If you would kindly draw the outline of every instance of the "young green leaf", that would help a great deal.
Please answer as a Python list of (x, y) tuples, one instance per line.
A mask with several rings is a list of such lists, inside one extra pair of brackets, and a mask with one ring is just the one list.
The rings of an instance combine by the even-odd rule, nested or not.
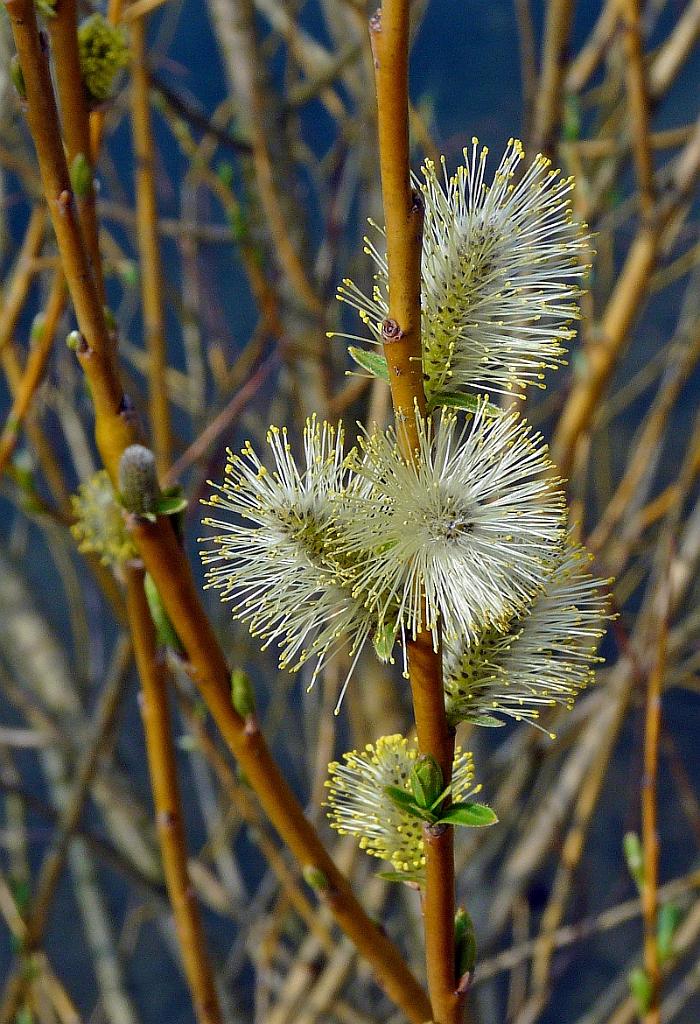
[(159, 644), (170, 648), (179, 654), (184, 653), (184, 649), (164, 606), (156, 585), (149, 572), (144, 575), (144, 590)]
[(664, 964), (674, 956), (674, 942), (675, 934), (683, 916), (680, 907), (672, 902), (660, 906), (658, 917), (657, 932), (657, 946), (660, 963)]
[(386, 881), (400, 883), (421, 885), (424, 881), (424, 876), (421, 872), (415, 871), (394, 871), (388, 870), (375, 873), (380, 878)]
[(477, 951), (476, 935), (471, 917), (464, 908), (458, 908), (455, 917), (455, 956), (456, 982), (459, 984), (465, 976), (470, 975), (473, 971), (475, 966)]
[(384, 791), (395, 804), (405, 813), (411, 816), (428, 822), (432, 824), (436, 822), (436, 816), (428, 809), (420, 807), (415, 801), (412, 795), (397, 787), (391, 786), (387, 786)]
[(474, 714), (464, 717), (460, 717), (460, 721), (469, 723), (480, 727), (499, 728), (505, 725), (504, 721), (487, 714)]
[(652, 993), (652, 985), (645, 971), (642, 968), (638, 967), (633, 969), (629, 972), (628, 979), (629, 986), (631, 993), (637, 1004), (638, 1015), (641, 1017), (645, 1016), (650, 1006)]
[(155, 508), (156, 514), (162, 516), (169, 516), (177, 514), (183, 511), (187, 508), (187, 500), (182, 494), (172, 495), (164, 495), (157, 500)]
[(430, 410), (441, 407), (446, 407), (460, 409), (474, 414), (482, 407), (487, 415), (496, 416), (501, 414), (499, 407), (489, 402), (484, 402), (483, 397), (467, 393), (445, 393), (441, 392), (433, 395), (430, 400)]
[(356, 364), (366, 371), (372, 376), (387, 381), (389, 380), (389, 373), (387, 363), (385, 357), (377, 353), (362, 349), (357, 348), (353, 346), (348, 346), (348, 353)]
[(486, 805), (470, 802), (452, 804), (440, 817), (439, 822), (467, 827), (482, 827), (496, 823), (498, 819), (494, 811)]
[(644, 882), (643, 850), (638, 835), (632, 831), (625, 834), (623, 841), (623, 848), (628, 870), (640, 891)]
[(415, 802), (420, 808), (429, 809), (433, 807), (443, 791), (443, 776), (440, 767), (431, 755), (422, 755), (417, 760), (410, 774), (410, 782)]
[(391, 786), (385, 786), (384, 791), (392, 800), (396, 804), (401, 808), (416, 807), (413, 795), (398, 787), (389, 785)]
[(378, 628), (373, 639), (373, 645), (378, 658), (385, 664), (391, 662), (391, 658), (396, 639), (397, 631), (397, 627), (396, 623), (389, 623)]

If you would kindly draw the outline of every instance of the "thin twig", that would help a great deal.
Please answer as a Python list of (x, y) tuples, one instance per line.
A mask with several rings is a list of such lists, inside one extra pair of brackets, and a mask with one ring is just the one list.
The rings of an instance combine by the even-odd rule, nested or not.
[(196, 1017), (199, 1024), (221, 1024), (223, 1019), (220, 1008), (195, 893), (188, 872), (186, 839), (167, 696), (167, 667), (164, 651), (158, 649), (143, 583), (144, 573), (138, 566), (127, 568), (127, 609), (143, 697), (141, 709), (159, 841), (167, 887), (175, 921), (183, 963), (190, 988)]
[(146, 17), (140, 17), (133, 20), (130, 31), (132, 62), (132, 116), (135, 168), (136, 221), (145, 344), (148, 355), (149, 411), (154, 451), (159, 472), (163, 474), (169, 469), (172, 458), (172, 442), (168, 393), (166, 383), (167, 353), (161, 260), (155, 180), (155, 151), (149, 98), (150, 80), (146, 48)]

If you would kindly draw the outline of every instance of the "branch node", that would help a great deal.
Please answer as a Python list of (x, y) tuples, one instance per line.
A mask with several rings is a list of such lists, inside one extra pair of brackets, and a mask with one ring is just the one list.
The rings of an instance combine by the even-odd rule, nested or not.
[(396, 320), (391, 318), (386, 318), (382, 324), (382, 340), (384, 344), (388, 344), (398, 342), (404, 337), (404, 333)]

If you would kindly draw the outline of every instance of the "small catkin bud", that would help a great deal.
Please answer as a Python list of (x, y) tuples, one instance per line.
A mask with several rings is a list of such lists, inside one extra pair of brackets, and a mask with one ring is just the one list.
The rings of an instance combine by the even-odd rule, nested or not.
[(121, 457), (119, 468), (119, 486), (122, 505), (129, 511), (137, 515), (155, 515), (157, 502), (160, 495), (160, 488), (158, 483), (155, 458), (152, 452), (144, 446), (136, 444), (126, 448)]
[(231, 673), (231, 692), (232, 704), (236, 712), (243, 718), (247, 718), (255, 714), (255, 699), (254, 692), (251, 681), (247, 673), (240, 669), (234, 669)]
[(15, 54), (11, 59), (9, 67), (11, 80), (19, 96), (23, 100), (27, 99), (26, 85), (23, 72), (20, 63), (19, 56)]
[(115, 79), (120, 69), (127, 65), (129, 60), (129, 51), (125, 36), (122, 30), (109, 24), (101, 14), (97, 13), (90, 16), (81, 23), (78, 33), (81, 72), (84, 85), (90, 99), (97, 103), (102, 103), (112, 95)]
[(89, 195), (92, 188), (93, 180), (93, 173), (91, 165), (84, 153), (77, 153), (71, 164), (70, 171), (70, 178), (73, 191), (75, 195), (78, 199), (82, 199)]
[(85, 341), (84, 337), (80, 331), (76, 329), (69, 332), (66, 338), (66, 344), (69, 349), (76, 352), (83, 350), (85, 346)]
[(323, 871), (318, 867), (311, 865), (306, 865), (303, 870), (303, 876), (306, 883), (313, 889), (318, 892), (323, 892), (329, 889), (329, 880)]

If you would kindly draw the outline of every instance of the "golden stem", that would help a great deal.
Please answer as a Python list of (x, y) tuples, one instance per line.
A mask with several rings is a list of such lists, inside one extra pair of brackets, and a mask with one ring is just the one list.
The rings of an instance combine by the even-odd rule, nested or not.
[(148, 357), (149, 408), (155, 457), (160, 475), (166, 474), (172, 460), (172, 442), (168, 395), (166, 384), (167, 356), (163, 300), (163, 286), (158, 228), (158, 215), (154, 174), (155, 168), (155, 154), (149, 98), (150, 80), (146, 49), (146, 18), (137, 18), (131, 24), (130, 32), (132, 55), (132, 116), (134, 153), (136, 165), (136, 221), (145, 341)]
[[(409, 29), (409, 0), (386, 0), (369, 24), (374, 59), (378, 115), (379, 154), (386, 230), (389, 300), (389, 316), (383, 327), (384, 351), (386, 355), (398, 438), (404, 456), (409, 463), (418, 458), (418, 435), (416, 413), (426, 416), (426, 399), (423, 385), (421, 342), (421, 266), (423, 210), (421, 201), (411, 188), (410, 173), (408, 77)], [(464, 997), (457, 993), (454, 942), (455, 899), (453, 829), (447, 826), (436, 834), (426, 832), (426, 882), (423, 902), (428, 983), (434, 1024), (457, 1024), (463, 1017)], [(441, 767), (446, 784), (451, 779), (454, 750), (454, 734), (448, 725), (445, 712), (440, 644), (435, 650), (432, 634), (426, 630), (407, 642), (407, 659), (420, 752), (432, 755)]]

